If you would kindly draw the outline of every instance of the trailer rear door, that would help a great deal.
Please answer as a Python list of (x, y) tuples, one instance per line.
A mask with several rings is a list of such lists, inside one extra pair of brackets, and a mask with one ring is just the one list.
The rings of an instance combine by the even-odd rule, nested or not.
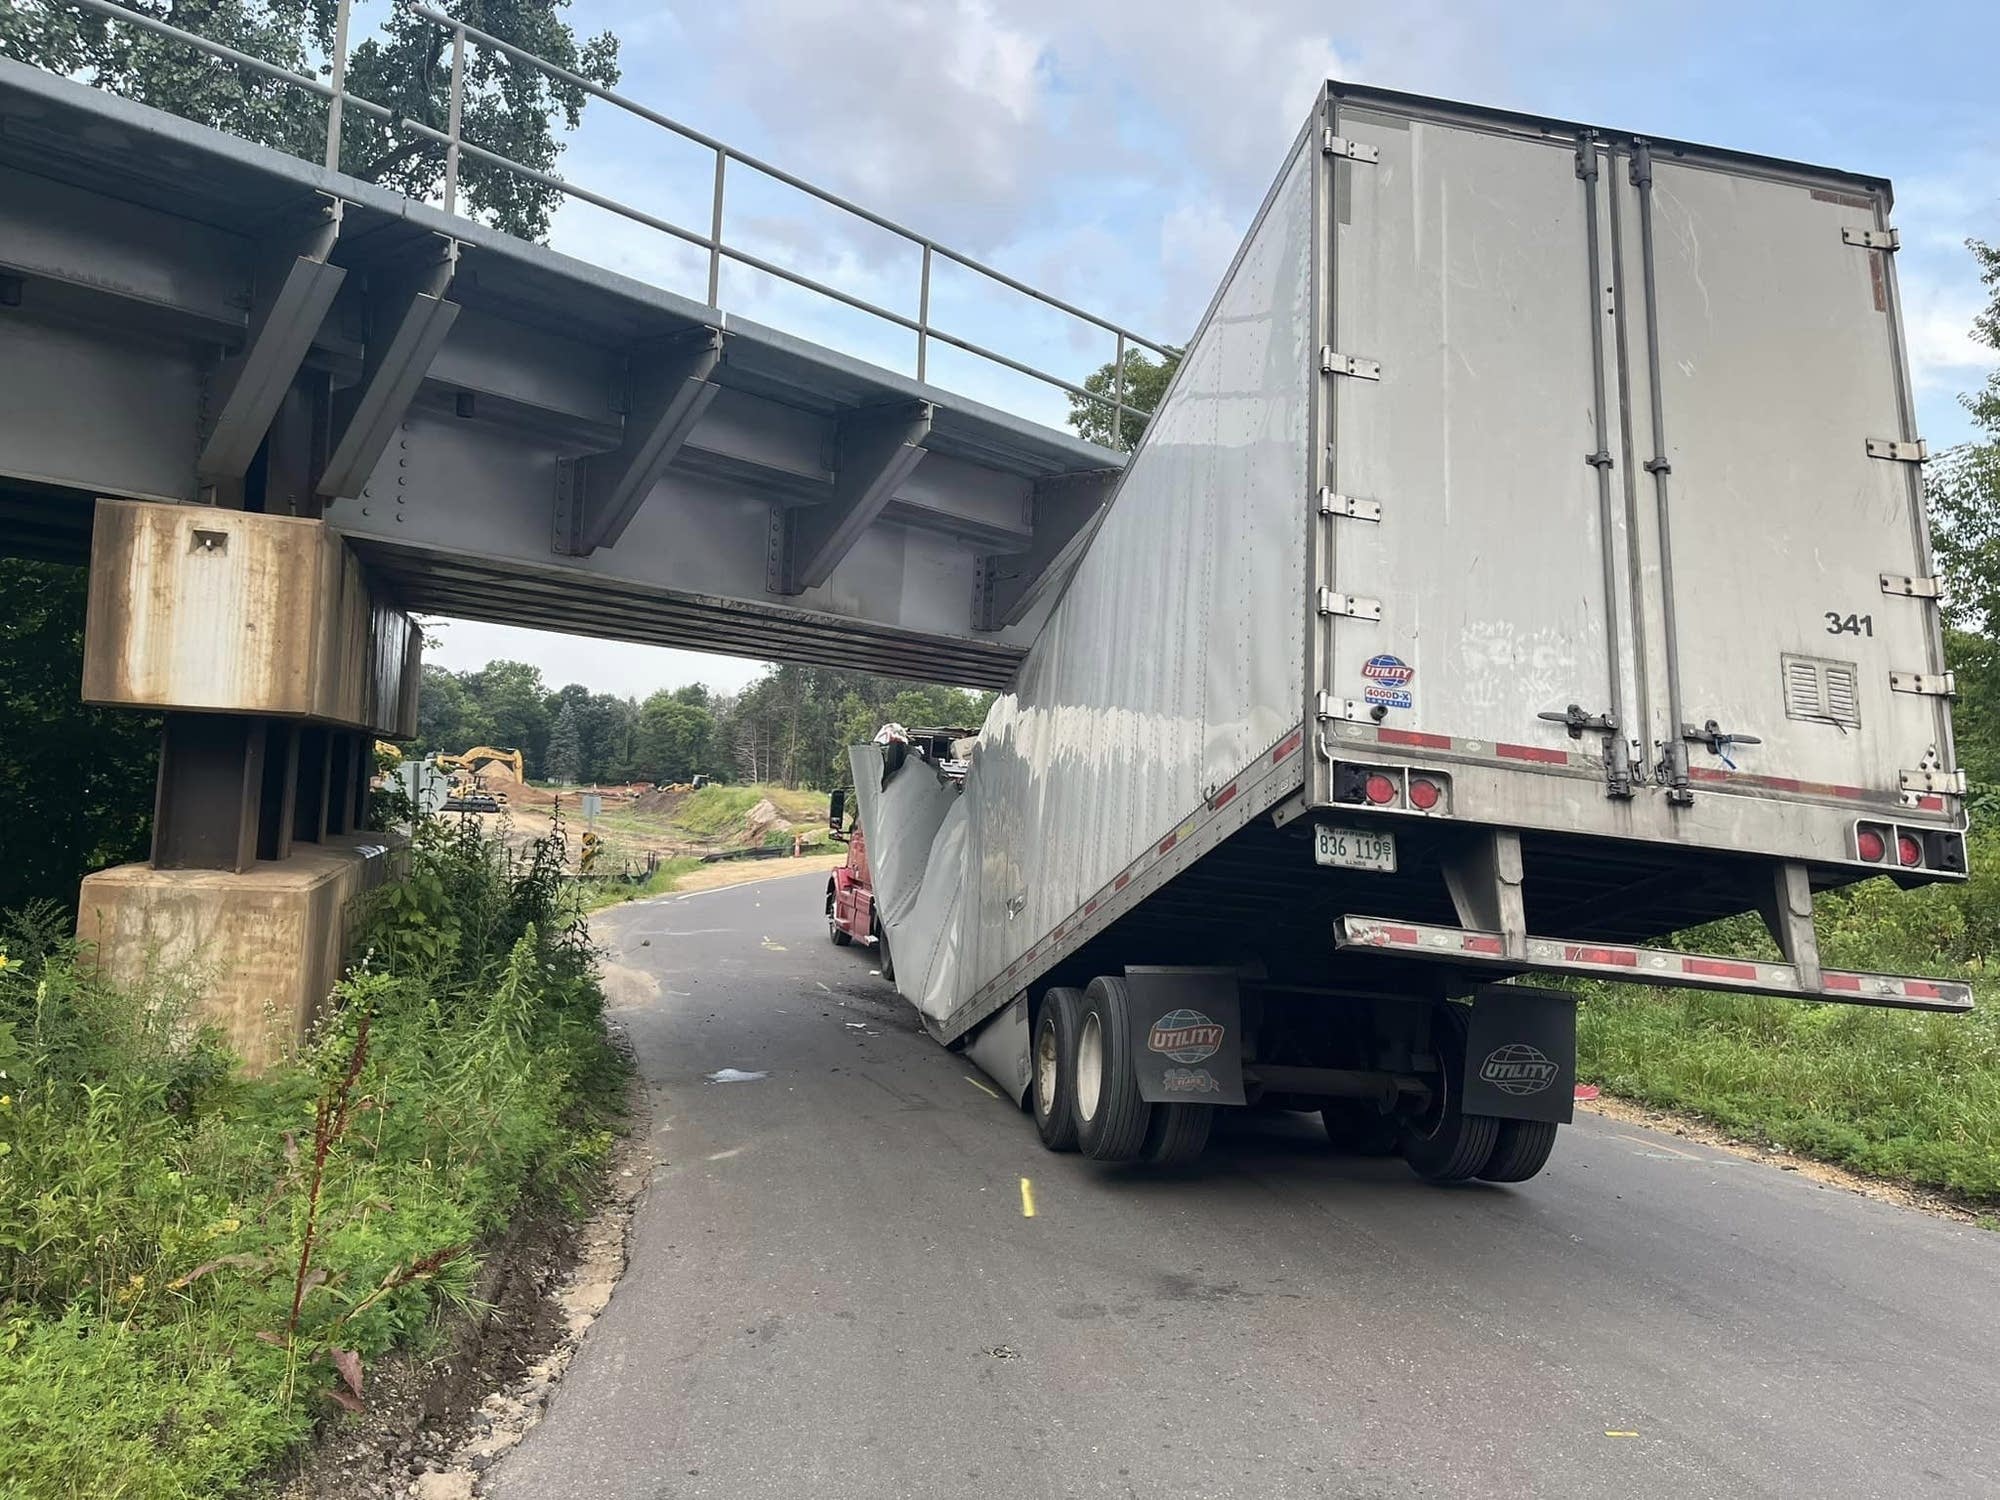
[(1917, 798), (1927, 774), (1952, 766), (1941, 648), (1888, 237), (1885, 185), (1693, 147), (1654, 152), (1637, 138), (1360, 90), (1338, 95), (1330, 115), (1325, 534), (1320, 569), (1319, 711), (1444, 751), (1500, 760), (1526, 771), (1680, 785), (1769, 796)]
[(1384, 730), (1444, 736), (1477, 752), (1503, 747), (1526, 770), (1570, 769), (1571, 752), (1601, 753), (1601, 739), (1579, 742), (1540, 715), (1576, 704), (1597, 715), (1610, 708), (1613, 669), (1624, 655), (1614, 614), (1625, 607), (1605, 562), (1623, 553), (1622, 515), (1606, 518), (1593, 465), (1599, 384), (1587, 223), (1574, 139), (1470, 126), (1341, 102), (1334, 116), (1331, 366), (1331, 520), (1325, 692), (1332, 716), (1376, 723)]
[[(1698, 735), (1707, 724), (1760, 742), (1686, 741), (1695, 782), (1896, 794), (1903, 774), (1950, 764), (1935, 602), (1905, 581), (1931, 574), (1899, 330), (1885, 190), (1847, 179), (1656, 154), (1640, 145), (1611, 155), (1605, 175), (1617, 195), (1633, 433), (1649, 627), (1660, 666), (1647, 683), (1653, 739), (1674, 734), (1670, 665), (1677, 666), (1680, 719)], [(1650, 239), (1657, 350), (1650, 348), (1645, 313)], [(1654, 435), (1650, 383), (1660, 382), (1659, 437)], [(1664, 640), (1665, 598), (1671, 597), (1675, 641)]]

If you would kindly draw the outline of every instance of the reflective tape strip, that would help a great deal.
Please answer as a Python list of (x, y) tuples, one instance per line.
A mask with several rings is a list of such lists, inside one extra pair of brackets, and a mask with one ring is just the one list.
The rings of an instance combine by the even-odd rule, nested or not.
[(1454, 742), (1450, 736), (1414, 731), (1384, 728), (1378, 731), (1378, 739), (1380, 743), (1403, 745), (1419, 748), (1446, 750), (1452, 749)]
[(1592, 975), (1670, 987), (1710, 989), (1804, 999), (1825, 999), (1932, 1011), (1960, 1011), (1972, 1008), (1972, 991), (1965, 983), (1919, 977), (1826, 971), (1819, 989), (1806, 990), (1794, 965), (1678, 952), (1664, 949), (1528, 937), (1526, 958), (1506, 956), (1500, 934), (1350, 915), (1335, 921), (1336, 946), (1345, 951), (1364, 949), (1404, 954), (1411, 958), (1487, 964), (1501, 970)]
[(1372, 739), (1377, 744), (1448, 752), (1455, 755), (1491, 762), (1497, 760), (1561, 766), (1580, 772), (1602, 775), (1603, 765), (1599, 757), (1551, 747), (1491, 742), (1414, 730), (1358, 724), (1341, 729), (1341, 738), (1351, 741)]

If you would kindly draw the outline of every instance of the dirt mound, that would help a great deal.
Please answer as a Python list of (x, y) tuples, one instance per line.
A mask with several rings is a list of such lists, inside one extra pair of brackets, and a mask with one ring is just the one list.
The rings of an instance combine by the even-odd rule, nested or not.
[(664, 789), (650, 789), (639, 792), (633, 803), (633, 812), (670, 816), (677, 812), (690, 793), (685, 791), (676, 791)]
[(762, 845), (767, 833), (773, 830), (789, 831), (793, 826), (769, 798), (764, 798), (754, 805), (744, 817), (745, 827), (741, 842), (750, 845)]

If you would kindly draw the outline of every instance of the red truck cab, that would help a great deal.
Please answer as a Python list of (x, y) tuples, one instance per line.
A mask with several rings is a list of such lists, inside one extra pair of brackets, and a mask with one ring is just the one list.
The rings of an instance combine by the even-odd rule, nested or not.
[(894, 973), (886, 939), (881, 932), (877, 920), (864, 831), (857, 825), (843, 831), (841, 826), (845, 802), (845, 790), (834, 791), (828, 812), (834, 839), (848, 844), (847, 861), (832, 872), (827, 885), (826, 912), (831, 940), (836, 946), (847, 946), (856, 941), (875, 944), (882, 978), (893, 980)]

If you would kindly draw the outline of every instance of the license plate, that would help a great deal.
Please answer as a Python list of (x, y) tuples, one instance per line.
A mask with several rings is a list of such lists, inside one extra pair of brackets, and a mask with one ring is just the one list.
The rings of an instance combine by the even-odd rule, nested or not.
[(1316, 827), (1315, 860), (1323, 865), (1390, 873), (1396, 870), (1395, 840), (1393, 833), (1336, 828), (1322, 825)]

